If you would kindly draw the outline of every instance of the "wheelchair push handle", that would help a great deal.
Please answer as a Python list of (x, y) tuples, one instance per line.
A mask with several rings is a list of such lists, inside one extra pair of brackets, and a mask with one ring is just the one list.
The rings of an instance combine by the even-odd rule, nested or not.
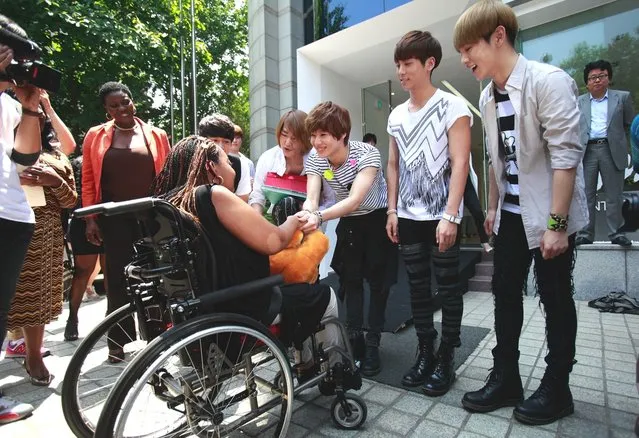
[(93, 215), (98, 215), (102, 214), (106, 216), (112, 216), (127, 213), (131, 213), (146, 210), (152, 208), (155, 204), (155, 200), (149, 197), (148, 197), (118, 202), (109, 202), (95, 205), (78, 209), (73, 214), (74, 217), (80, 218)]

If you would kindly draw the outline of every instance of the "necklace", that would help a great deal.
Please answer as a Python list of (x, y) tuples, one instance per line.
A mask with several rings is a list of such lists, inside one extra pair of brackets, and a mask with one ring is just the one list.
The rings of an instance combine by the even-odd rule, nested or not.
[(130, 128), (125, 128), (121, 127), (114, 122), (114, 126), (118, 129), (122, 131), (132, 131), (136, 129), (137, 128), (137, 124)]

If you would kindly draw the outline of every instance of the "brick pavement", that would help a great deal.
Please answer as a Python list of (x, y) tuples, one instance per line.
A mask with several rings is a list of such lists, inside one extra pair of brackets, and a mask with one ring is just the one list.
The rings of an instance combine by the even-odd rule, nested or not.
[[(322, 397), (316, 389), (309, 390), (296, 399), (294, 413), (288, 437), (442, 437), (470, 438), (474, 437), (547, 438), (557, 437), (602, 438), (634, 437), (633, 429), (636, 416), (639, 411), (639, 396), (635, 383), (635, 362), (639, 345), (639, 315), (602, 314), (587, 307), (587, 302), (578, 302), (579, 328), (577, 342), (577, 364), (571, 376), (571, 386), (575, 402), (575, 414), (552, 425), (534, 428), (521, 425), (512, 418), (512, 409), (504, 408), (490, 414), (470, 414), (461, 408), (460, 401), (464, 391), (477, 389), (482, 386), (492, 364), (490, 351), (495, 342), (493, 331), (486, 337), (457, 372), (459, 377), (453, 389), (444, 397), (432, 398), (366, 380), (358, 393), (367, 401), (368, 419), (360, 431), (342, 431), (335, 428), (330, 420), (329, 408), (332, 398)], [(60, 403), (60, 390), (65, 369), (77, 343), (67, 343), (62, 340), (66, 312), (61, 318), (47, 327), (45, 343), (55, 354), (45, 360), (55, 379), (49, 388), (37, 388), (29, 384), (18, 360), (0, 360), (0, 385), (8, 395), (37, 406), (34, 415), (26, 420), (0, 427), (0, 437), (72, 437), (62, 415)], [(528, 297), (525, 301), (525, 319), (521, 342), (521, 373), (527, 396), (533, 392), (543, 374), (545, 349), (543, 316), (536, 299)], [(464, 325), (491, 327), (493, 323), (492, 296), (486, 293), (470, 292), (465, 295)], [(83, 304), (80, 315), (81, 336), (103, 317), (105, 301)], [(384, 335), (384, 342), (392, 342), (392, 335)]]

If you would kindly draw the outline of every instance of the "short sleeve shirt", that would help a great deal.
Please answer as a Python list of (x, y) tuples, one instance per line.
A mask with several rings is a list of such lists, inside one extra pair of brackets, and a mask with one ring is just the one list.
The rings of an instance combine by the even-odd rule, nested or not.
[[(409, 111), (409, 101), (400, 104), (391, 113), (388, 120), (387, 132), (396, 140), (399, 152), (399, 192), (397, 210), (400, 218), (422, 221), (441, 219), (448, 201), (451, 167), (447, 132), (460, 117), (469, 117), (472, 126), (472, 114), (463, 99), (438, 89), (422, 109), (414, 112)], [(458, 215), (463, 216), (463, 201), (459, 209)]]
[(347, 216), (357, 216), (366, 214), (378, 209), (387, 208), (387, 190), (381, 166), (381, 157), (378, 149), (369, 144), (356, 141), (350, 141), (348, 146), (349, 150), (347, 158), (339, 167), (333, 169), (327, 158), (320, 158), (315, 151), (311, 153), (306, 164), (306, 174), (318, 175), (325, 180), (335, 193), (336, 202), (342, 201), (348, 197), (353, 183), (359, 172), (368, 167), (375, 167), (378, 171), (372, 185), (359, 207)]
[(14, 145), (14, 131), (21, 119), (20, 106), (15, 100), (5, 93), (0, 93), (0, 218), (16, 222), (31, 223), (35, 223), (35, 217), (32, 209), (29, 205), (25, 194), (20, 184), (18, 172), (16, 165), (10, 158)]

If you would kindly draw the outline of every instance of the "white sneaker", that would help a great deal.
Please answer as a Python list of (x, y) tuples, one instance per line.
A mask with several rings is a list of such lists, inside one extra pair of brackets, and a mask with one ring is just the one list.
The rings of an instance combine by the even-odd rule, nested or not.
[(32, 405), (16, 401), (8, 397), (0, 395), (0, 425), (9, 423), (20, 420), (31, 415), (34, 409)]
[(482, 246), (485, 253), (490, 253), (495, 249), (488, 243), (482, 243)]

